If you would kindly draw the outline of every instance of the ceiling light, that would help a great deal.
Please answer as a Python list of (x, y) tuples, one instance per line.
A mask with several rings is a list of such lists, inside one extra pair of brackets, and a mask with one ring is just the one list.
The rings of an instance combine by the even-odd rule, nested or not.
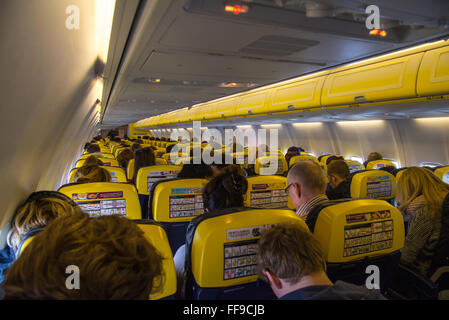
[(280, 124), (265, 124), (260, 126), (263, 128), (270, 128), (279, 127), (282, 125)]
[(322, 122), (304, 122), (302, 123), (293, 123), (293, 126), (298, 127), (307, 126), (322, 125)]
[(376, 124), (380, 124), (384, 122), (384, 120), (364, 120), (362, 121), (337, 121), (336, 123), (340, 125), (365, 125)]
[(249, 8), (245, 5), (226, 5), (225, 7), (225, 11), (227, 12), (231, 12), (235, 15), (239, 15), (241, 13), (247, 13)]

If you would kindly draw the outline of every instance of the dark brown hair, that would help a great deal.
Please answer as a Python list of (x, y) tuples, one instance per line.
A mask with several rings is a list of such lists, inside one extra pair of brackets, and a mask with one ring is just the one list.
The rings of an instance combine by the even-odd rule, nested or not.
[(129, 161), (134, 158), (134, 152), (129, 149), (125, 149), (121, 151), (120, 151), (117, 157), (117, 161), (118, 161), (120, 167), (122, 167), (126, 172), (128, 165)]
[(342, 179), (346, 179), (349, 176), (350, 172), (348, 165), (342, 160), (332, 160), (327, 166), (327, 174), (329, 175), (333, 174), (338, 176), (338, 177)]
[(136, 180), (139, 169), (144, 167), (156, 165), (155, 158), (156, 158), (154, 152), (153, 148), (149, 147), (145, 147), (145, 148), (138, 149), (135, 153), (134, 169), (134, 173), (133, 182), (136, 183)]

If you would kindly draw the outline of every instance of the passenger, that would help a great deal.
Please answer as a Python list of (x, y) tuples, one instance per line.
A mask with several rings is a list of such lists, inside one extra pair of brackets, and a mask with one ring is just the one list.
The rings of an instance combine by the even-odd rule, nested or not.
[(328, 199), (325, 193), (325, 178), (320, 166), (316, 163), (311, 161), (302, 161), (295, 164), (289, 171), (287, 177), (288, 186), (286, 189), (291, 198), (292, 202), (296, 209), (296, 214), (303, 219), (307, 221), (307, 217), (310, 211), (316, 206), (329, 200)]
[(220, 160), (218, 161), (213, 161), (210, 166), (213, 172), (213, 176), (215, 177), (223, 173), (224, 173), (226, 167), (232, 163), (227, 163), (225, 153), (223, 152)]
[(79, 206), (67, 196), (61, 193), (53, 191), (40, 191), (33, 193), (22, 203), (18, 206), (11, 221), (11, 228), (8, 235), (8, 245), (14, 250), (16, 257), (17, 257), (23, 244), (28, 238), (42, 230), (47, 224), (58, 216), (69, 215), (82, 211)]
[(408, 224), (408, 231), (401, 254), (401, 263), (408, 265), (415, 269), (424, 276), (429, 276), (428, 271), (431, 266), (433, 257), (436, 253), (435, 249), (441, 237), (443, 202), (449, 191), (449, 185), (440, 180), (435, 174), (423, 168), (415, 167), (405, 169), (397, 181), (397, 199), (400, 205), (399, 208)]
[(77, 183), (84, 183), (105, 182), (111, 182), (112, 179), (110, 173), (105, 169), (99, 166), (95, 165), (91, 165), (89, 166), (85, 166), (78, 168), (75, 174), (75, 179), (73, 180)]
[[(243, 197), (246, 193), (248, 189), (248, 183), (246, 179), (242, 174), (242, 169), (237, 165), (233, 165), (228, 168), (221, 174), (213, 178), (205, 187), (203, 193), (203, 205), (205, 212), (204, 214), (209, 214), (216, 210), (237, 207), (241, 207), (244, 205), (244, 201)], [(185, 255), (185, 244), (179, 247), (174, 256), (174, 262), (178, 280), (178, 294), (183, 286), (184, 277)]]
[[(53, 299), (57, 300), (86, 299), (99, 300), (114, 299), (138, 299), (147, 300), (150, 294), (159, 290), (163, 279), (162, 256), (145, 237), (143, 233), (135, 223), (123, 217), (115, 216), (104, 216), (91, 219), (88, 214), (82, 212), (58, 218), (51, 222), (29, 245), (29, 249), (24, 251), (7, 272), (4, 284), (5, 299)], [(69, 276), (66, 272), (68, 266), (76, 266), (79, 273), (79, 286), (71, 290), (66, 286)], [(71, 284), (77, 285), (77, 280), (72, 280)]]
[(295, 156), (300, 155), (301, 152), (305, 152), (304, 151), (302, 148), (293, 146), (289, 148), (288, 147), (287, 154), (285, 156), (287, 163), (289, 163), (290, 159)]
[(329, 200), (333, 200), (340, 199), (350, 198), (350, 185), (347, 179), (349, 177), (350, 173), (348, 166), (343, 160), (332, 160), (327, 167), (327, 174), (329, 182), (329, 187), (326, 191), (326, 194)]
[(391, 166), (387, 166), (378, 168), (378, 170), (380, 170), (388, 172), (391, 174), (395, 175), (397, 171), (397, 169), (393, 166), (389, 165)]
[(194, 178), (207, 179), (212, 177), (213, 173), (211, 167), (206, 164), (202, 163), (200, 164), (184, 164), (181, 171), (178, 174), (177, 178), (183, 179), (190, 178)]
[(119, 153), (117, 157), (117, 160), (119, 164), (119, 166), (125, 170), (125, 173), (127, 170), (129, 161), (132, 159), (134, 159), (134, 152), (129, 149), (125, 149)]
[(381, 154), (377, 152), (371, 152), (368, 156), (367, 161), (364, 162), (365, 169), (367, 165), (370, 161), (373, 161), (382, 160), (383, 158)]
[(152, 147), (146, 147), (144, 148), (138, 149), (135, 153), (134, 170), (134, 174), (133, 181), (134, 185), (136, 182), (137, 176), (139, 169), (145, 167), (152, 166), (156, 164), (155, 159), (155, 155), (154, 151)]
[(102, 160), (101, 160), (94, 154), (93, 154), (86, 158), (86, 159), (84, 163), (83, 162), (83, 166), (89, 166), (93, 165), (102, 166), (103, 164)]
[(257, 265), (260, 277), (269, 283), (275, 295), (282, 300), (385, 300), (378, 290), (369, 290), (364, 286), (360, 286), (337, 280), (334, 285), (326, 274), (326, 264), (319, 243), (309, 231), (293, 224), (279, 224), (266, 231), (258, 242)]
[(95, 153), (99, 153), (101, 151), (100, 147), (96, 144), (91, 144), (87, 147), (86, 151), (88, 154)]

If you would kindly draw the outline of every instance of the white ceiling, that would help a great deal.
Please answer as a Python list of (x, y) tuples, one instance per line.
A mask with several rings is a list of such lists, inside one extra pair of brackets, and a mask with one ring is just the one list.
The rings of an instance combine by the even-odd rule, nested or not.
[[(415, 29), (405, 34), (402, 27), (391, 31), (386, 39), (369, 38), (364, 23), (332, 18), (307, 18), (299, 2), (298, 11), (290, 11), (273, 7), (251, 7), (248, 15), (235, 15), (223, 13), (223, 0), (155, 0), (141, 3), (123, 56), (115, 55), (108, 63), (116, 63), (120, 57), (119, 70), (110, 94), (103, 95), (109, 97), (102, 124), (104, 128), (111, 128), (170, 111), (241, 91), (248, 88), (219, 88), (220, 83), (238, 82), (259, 85), (271, 83), (404, 47), (449, 33), (447, 19), (449, 11), (449, 1), (444, 0), (420, 1), (404, 0), (376, 1), (349, 0), (333, 1), (320, 1), (331, 3), (338, 12), (361, 12), (368, 4), (378, 4), (381, 10), (382, 19), (396, 18)], [(129, 33), (129, 28), (114, 28), (112, 39), (116, 39), (118, 33)], [(160, 78), (161, 82), (152, 85), (148, 80)], [(418, 29), (417, 25), (428, 25)]]

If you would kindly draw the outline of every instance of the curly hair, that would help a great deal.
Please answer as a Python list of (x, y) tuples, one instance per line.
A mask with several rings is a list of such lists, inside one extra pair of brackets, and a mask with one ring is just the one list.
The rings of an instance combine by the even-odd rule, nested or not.
[[(150, 294), (158, 291), (163, 283), (162, 256), (146, 239), (142, 230), (133, 222), (125, 218), (117, 216), (104, 216), (96, 218), (90, 218), (88, 214), (78, 213), (56, 219), (49, 224), (45, 230), (38, 234), (14, 264), (8, 269), (3, 286), (6, 299), (127, 299), (148, 299)], [(66, 285), (68, 275), (66, 271), (68, 266), (77, 266), (79, 271), (79, 289), (70, 290)]]

